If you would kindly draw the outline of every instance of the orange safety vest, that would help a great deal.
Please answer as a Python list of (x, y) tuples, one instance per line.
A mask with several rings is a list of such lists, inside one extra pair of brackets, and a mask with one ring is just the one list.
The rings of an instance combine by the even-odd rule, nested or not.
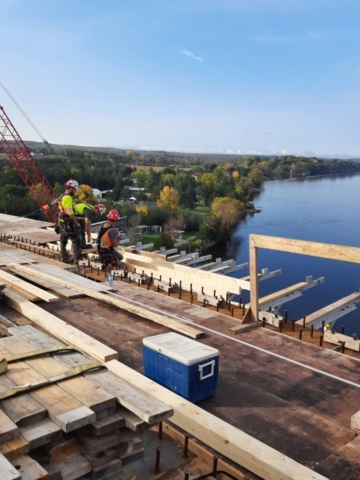
[(107, 222), (102, 225), (101, 226), (99, 231), (98, 242), (99, 246), (103, 248), (112, 248), (112, 240), (109, 235), (109, 233), (114, 227), (109, 224)]

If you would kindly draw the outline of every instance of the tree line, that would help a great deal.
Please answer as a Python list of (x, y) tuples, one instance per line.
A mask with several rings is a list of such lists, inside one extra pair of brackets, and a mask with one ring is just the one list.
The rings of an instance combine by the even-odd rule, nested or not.
[[(129, 229), (141, 224), (164, 226), (163, 243), (169, 242), (175, 229), (198, 234), (196, 248), (226, 238), (245, 215), (263, 181), (274, 179), (300, 178), (309, 176), (333, 174), (352, 174), (360, 171), (360, 163), (356, 161), (336, 160), (289, 156), (268, 157), (254, 156), (218, 156), (165, 153), (142, 153), (130, 151), (120, 152), (72, 148), (57, 148), (57, 156), (49, 155), (44, 147), (37, 146), (32, 149), (35, 160), (58, 194), (63, 193), (65, 181), (74, 177), (82, 186), (82, 200), (95, 201), (88, 186), (102, 190), (113, 190), (105, 201), (109, 209), (116, 207), (122, 216), (126, 215)], [(15, 170), (5, 155), (0, 153), (0, 212), (20, 216), (29, 214), (38, 208)], [(131, 197), (130, 187), (138, 187), (137, 204), (124, 203), (119, 207), (117, 202)]]

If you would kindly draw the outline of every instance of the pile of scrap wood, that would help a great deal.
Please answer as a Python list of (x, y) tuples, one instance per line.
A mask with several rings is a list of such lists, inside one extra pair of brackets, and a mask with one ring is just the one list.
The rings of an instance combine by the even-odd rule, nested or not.
[[(65, 345), (28, 325), (8, 328), (9, 337), (0, 338), (0, 358), (7, 358), (7, 367), (0, 376), (0, 474), (2, 480), (23, 479), (108, 479), (135, 479), (139, 461), (144, 455), (141, 432), (171, 416), (173, 412), (163, 403), (153, 397), (146, 395), (112, 373), (74, 349), (62, 349)], [(20, 393), (19, 386), (25, 386)]]

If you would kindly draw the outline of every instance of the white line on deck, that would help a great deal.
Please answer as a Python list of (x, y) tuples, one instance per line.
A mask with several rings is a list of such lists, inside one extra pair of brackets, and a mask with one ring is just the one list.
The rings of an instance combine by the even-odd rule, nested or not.
[[(166, 312), (166, 315), (173, 318), (185, 323), (231, 340), (259, 351), (307, 369), (320, 374), (324, 375), (352, 386), (360, 389), (360, 384), (356, 383), (310, 366), (289, 358), (283, 356), (274, 352), (272, 352), (257, 346), (230, 336), (195, 323), (191, 321), (170, 312)], [(164, 311), (136, 301), (129, 298), (112, 292), (106, 293), (120, 298), (137, 305), (144, 307), (157, 313), (164, 315)]]

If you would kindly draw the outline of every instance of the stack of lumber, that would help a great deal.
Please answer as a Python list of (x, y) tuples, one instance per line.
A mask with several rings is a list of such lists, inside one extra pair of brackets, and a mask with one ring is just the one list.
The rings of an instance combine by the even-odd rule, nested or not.
[[(141, 432), (171, 416), (173, 412), (165, 404), (135, 388), (104, 368), (84, 372), (80, 375), (1, 400), (0, 405), (0, 476), (1, 480), (24, 479), (99, 479), (136, 479), (136, 471), (144, 452)], [(74, 368), (94, 363), (76, 350), (63, 353), (57, 352), (31, 358), (24, 356), (17, 362), (8, 363), (8, 369), (0, 375), (0, 395), (16, 386), (44, 382), (57, 375), (63, 374)], [(9, 337), (0, 338), (0, 358), (23, 354), (46, 348), (63, 347), (61, 343), (31, 326), (8, 328)]]

